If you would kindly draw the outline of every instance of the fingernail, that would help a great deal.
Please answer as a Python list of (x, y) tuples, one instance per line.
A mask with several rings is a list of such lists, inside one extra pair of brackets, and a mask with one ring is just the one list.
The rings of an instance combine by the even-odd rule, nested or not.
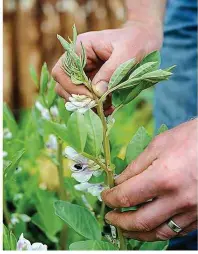
[(107, 224), (111, 224), (110, 220), (108, 218), (108, 212), (105, 216), (105, 221)]
[(108, 90), (108, 82), (104, 81), (101, 81), (99, 82), (94, 85), (93, 84), (93, 89), (96, 94), (96, 95), (101, 96)]

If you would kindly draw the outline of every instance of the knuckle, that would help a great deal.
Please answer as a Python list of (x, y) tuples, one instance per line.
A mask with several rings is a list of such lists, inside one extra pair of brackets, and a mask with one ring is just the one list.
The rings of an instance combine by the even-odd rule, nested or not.
[(131, 205), (130, 199), (126, 192), (123, 191), (122, 188), (118, 188), (117, 191), (117, 200), (119, 204), (120, 207), (130, 207)]
[(51, 73), (52, 77), (56, 80), (60, 70), (60, 67), (56, 64), (53, 68)]
[(156, 232), (156, 239), (161, 240), (167, 240), (172, 238), (173, 237), (175, 236), (173, 234), (166, 231), (160, 230), (162, 229), (157, 229)]
[(196, 194), (197, 196), (196, 192), (190, 191), (192, 192), (188, 191), (190, 192), (183, 194), (181, 200), (181, 204), (183, 209), (188, 210), (194, 208), (196, 208), (197, 204), (197, 199)]
[(169, 166), (166, 161), (161, 161), (160, 170), (162, 172), (166, 172), (166, 174), (162, 175), (159, 180), (159, 186), (161, 186), (163, 190), (168, 191), (174, 191), (179, 189), (181, 182), (183, 182), (181, 172), (180, 172), (177, 170), (171, 170)]
[(148, 232), (152, 230), (152, 228), (150, 224), (144, 220), (137, 218), (136, 217), (135, 223), (134, 221), (136, 230), (146, 232)]
[(148, 145), (148, 149), (151, 150), (155, 150), (157, 148), (159, 143), (161, 139), (160, 136), (157, 136), (153, 138), (152, 142)]

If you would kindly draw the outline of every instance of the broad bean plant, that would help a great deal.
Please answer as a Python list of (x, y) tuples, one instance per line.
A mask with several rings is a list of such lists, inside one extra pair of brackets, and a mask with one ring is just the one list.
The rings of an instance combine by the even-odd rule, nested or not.
[[(168, 241), (150, 242), (142, 242), (124, 238), (120, 229), (106, 223), (104, 219), (105, 213), (110, 210), (101, 199), (101, 193), (104, 189), (113, 187), (115, 177), (148, 146), (153, 137), (149, 135), (144, 127), (140, 127), (124, 146), (121, 157), (119, 153), (122, 146), (119, 142), (115, 143), (115, 137), (119, 136), (119, 130), (116, 124), (117, 115), (120, 111), (125, 112), (127, 105), (137, 98), (142, 91), (162, 81), (169, 79), (172, 73), (174, 66), (164, 70), (160, 69), (160, 53), (155, 51), (146, 56), (139, 62), (134, 58), (123, 63), (115, 70), (109, 82), (107, 91), (102, 97), (98, 97), (93, 90), (91, 81), (87, 76), (84, 70), (86, 63), (86, 51), (81, 42), (82, 53), (78, 55), (75, 50), (77, 38), (77, 31), (73, 25), (73, 39), (68, 41), (58, 35), (59, 40), (65, 51), (62, 61), (62, 68), (75, 85), (83, 85), (92, 93), (92, 98), (85, 95), (72, 94), (68, 102), (64, 103), (63, 99), (57, 97), (54, 91), (55, 82), (48, 72), (47, 65), (43, 65), (39, 80), (35, 71), (31, 66), (30, 73), (39, 90), (39, 95), (31, 112), (31, 117), (29, 129), (37, 133), (31, 142), (34, 150), (34, 142), (40, 143), (41, 148), (33, 153), (27, 153), (31, 148), (23, 139), (23, 135), (6, 105), (4, 105), (4, 150), (3, 154), (4, 168), (3, 174), (4, 178), (4, 218), (6, 226), (4, 226), (4, 250), (47, 250), (47, 245), (39, 242), (31, 244), (20, 230), (16, 230), (17, 223), (33, 223), (42, 231), (50, 242), (54, 243), (53, 248), (57, 249), (82, 250), (158, 250), (167, 249)], [(36, 211), (32, 215), (22, 214), (24, 204), (24, 200), (20, 206), (16, 205), (17, 212), (10, 214), (6, 200), (13, 195), (10, 189), (18, 164), (24, 167), (31, 167), (30, 158), (36, 158), (41, 154), (47, 158), (57, 170), (59, 183), (55, 194), (46, 191), (46, 186), (41, 184), (36, 189), (29, 187), (29, 197), (25, 200), (34, 206)], [(102, 105), (111, 93), (114, 112), (106, 118)], [(121, 212), (138, 209), (138, 207), (122, 208)], [(162, 125), (158, 131), (157, 135), (166, 130), (166, 126)], [(12, 143), (18, 144), (13, 148), (8, 147)], [(13, 233), (17, 233), (17, 240)], [(34, 197), (32, 202), (30, 196)]]

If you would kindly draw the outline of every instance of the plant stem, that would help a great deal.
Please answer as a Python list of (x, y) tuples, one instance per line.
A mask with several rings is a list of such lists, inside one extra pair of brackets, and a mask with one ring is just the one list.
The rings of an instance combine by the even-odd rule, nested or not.
[(84, 152), (80, 153), (87, 158), (94, 161), (95, 163), (99, 165), (102, 169), (106, 170), (106, 165), (101, 162), (98, 158), (96, 158), (93, 156)]
[[(107, 134), (107, 125), (103, 109), (103, 99), (105, 99), (108, 94), (109, 91), (107, 91), (99, 100), (98, 98), (95, 94), (91, 86), (89, 87), (91, 87), (90, 91), (91, 91), (93, 95), (97, 105), (97, 112), (102, 122), (103, 128), (103, 144), (105, 159), (106, 169), (105, 171), (107, 175), (107, 179), (108, 185), (110, 188), (114, 187), (114, 171), (115, 170), (111, 169), (111, 162), (110, 145), (109, 138)], [(120, 229), (118, 227), (117, 229), (118, 236), (120, 243), (120, 250), (127, 250), (127, 246), (126, 245), (125, 240)], [(103, 213), (103, 207), (101, 207), (101, 213)]]
[(100, 211), (100, 213), (98, 217), (100, 225), (101, 225), (101, 228), (103, 228), (104, 224), (104, 218), (105, 208), (105, 204), (103, 200)]
[[(57, 157), (58, 163), (59, 163), (57, 167), (58, 171), (59, 181), (59, 198), (62, 200), (67, 200), (67, 198), (64, 186), (64, 170), (63, 166), (62, 151), (62, 143), (59, 139), (58, 142)], [(60, 248), (61, 250), (65, 250), (66, 248), (67, 229), (67, 226), (68, 225), (64, 224), (62, 229), (60, 233), (60, 238), (59, 242)]]
[[(107, 134), (106, 136), (107, 130), (107, 125), (106, 120), (104, 114), (102, 101), (99, 101), (97, 98), (97, 112), (102, 122), (103, 126), (103, 143), (105, 159), (106, 166), (106, 170), (108, 185), (110, 188), (114, 187), (114, 171), (111, 167), (111, 162), (110, 147), (109, 138)], [(125, 250), (127, 249), (126, 245), (125, 240), (120, 229), (118, 227), (117, 229), (118, 236), (120, 243), (120, 250)], [(101, 207), (101, 212), (103, 211)]]
[(7, 205), (6, 199), (5, 190), (3, 190), (3, 212), (5, 220), (7, 225), (9, 225), (10, 221), (10, 216), (9, 211)]
[(126, 241), (123, 235), (122, 234), (121, 230), (119, 229), (121, 228), (117, 228), (118, 237), (120, 242), (120, 250), (127, 250)]
[(57, 167), (58, 171), (59, 181), (59, 198), (62, 200), (66, 200), (66, 194), (64, 186), (64, 171), (63, 167), (62, 152), (62, 143), (59, 139), (58, 141), (57, 158), (58, 163), (59, 163)]
[(106, 134), (107, 130), (107, 126), (105, 118), (103, 111), (103, 106), (102, 104), (98, 99), (97, 104), (97, 111), (100, 118), (102, 122), (103, 128), (103, 133), (104, 151), (106, 163), (107, 170), (110, 170), (111, 162), (110, 150), (109, 139), (107, 135)]

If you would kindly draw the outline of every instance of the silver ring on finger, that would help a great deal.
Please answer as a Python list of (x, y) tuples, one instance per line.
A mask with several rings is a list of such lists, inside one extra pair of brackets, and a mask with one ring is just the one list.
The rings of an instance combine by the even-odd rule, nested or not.
[(167, 223), (168, 227), (173, 231), (176, 233), (180, 233), (182, 230), (183, 229), (172, 220), (170, 219)]

